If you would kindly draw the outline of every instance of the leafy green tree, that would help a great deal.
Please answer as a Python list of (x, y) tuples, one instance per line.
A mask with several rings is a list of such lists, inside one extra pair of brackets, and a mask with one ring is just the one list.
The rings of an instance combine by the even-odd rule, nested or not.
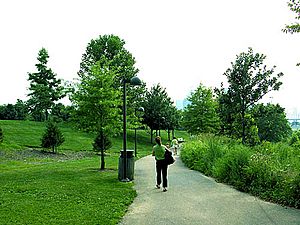
[(17, 114), (17, 118), (15, 119), (20, 120), (25, 120), (28, 114), (28, 110), (27, 103), (19, 99), (17, 99), (17, 101), (15, 105), (15, 109)]
[[(93, 66), (92, 66), (90, 75), (80, 77), (79, 82), (76, 84), (75, 91), (70, 98), (75, 108), (75, 113), (74, 118), (80, 128), (86, 131), (99, 133), (102, 135), (106, 135), (111, 136), (121, 131), (120, 114), (121, 107), (120, 90), (115, 88), (114, 81), (116, 73), (110, 66), (111, 61), (104, 57), (103, 57)], [(105, 144), (100, 148), (105, 150)], [(104, 154), (100, 154), (103, 156), (102, 160), (104, 164)]]
[(199, 87), (186, 99), (191, 103), (183, 110), (183, 123), (182, 121), (183, 126), (188, 132), (192, 134), (207, 133), (214, 133), (218, 130), (219, 126), (219, 118), (217, 112), (217, 103), (213, 96), (213, 92), (211, 89), (207, 88), (200, 84)]
[[(135, 66), (135, 59), (129, 51), (125, 49), (125, 41), (114, 35), (99, 35), (99, 37), (90, 41), (87, 46), (85, 52), (82, 56), (80, 65), (80, 69), (77, 75), (82, 79), (91, 76), (91, 69), (96, 62), (100, 62), (100, 67), (104, 66), (108, 71), (112, 70), (114, 75), (114, 84), (115, 88), (122, 89), (122, 80), (124, 79), (129, 80), (138, 73), (138, 69)], [(134, 111), (135, 107), (139, 107), (137, 101), (139, 98), (137, 97), (139, 92), (143, 92), (145, 89), (145, 84), (139, 87), (133, 87), (129, 85), (127, 88), (127, 97), (128, 101), (127, 108), (127, 112), (128, 124), (129, 126), (137, 121), (134, 115)], [(102, 60), (104, 57), (108, 62), (109, 60), (109, 64), (102, 65), (101, 62), (106, 63)]]
[(80, 69), (78, 73), (79, 77), (83, 79), (85, 77), (90, 75), (92, 66), (102, 58), (106, 58), (110, 63), (107, 69), (109, 70), (112, 69), (115, 74), (115, 81), (116, 86), (121, 87), (121, 83), (120, 81), (124, 78), (129, 79), (136, 75), (139, 70), (134, 67), (135, 60), (131, 53), (125, 49), (124, 44), (125, 46), (125, 41), (114, 35), (100, 35), (96, 40), (92, 39), (88, 44), (85, 52), (82, 57), (80, 65)]
[(153, 131), (156, 130), (156, 135), (160, 135), (159, 134), (160, 129), (164, 129), (167, 128), (167, 123), (172, 120), (171, 116), (174, 111), (174, 108), (173, 103), (167, 93), (165, 88), (161, 87), (160, 84), (156, 84), (158, 85), (155, 85), (146, 93), (145, 100), (142, 105), (143, 109), (144, 107), (143, 123), (147, 125), (151, 130), (151, 142), (152, 144), (153, 136)]
[[(289, 0), (288, 5), (291, 11), (295, 13), (296, 14), (295, 18), (298, 22), (300, 18), (300, 1), (298, 0)], [(287, 24), (283, 30), (283, 32), (288, 33), (299, 33), (300, 31), (300, 25), (297, 21), (296, 23), (288, 25)]]
[(261, 104), (255, 105), (251, 110), (251, 114), (252, 114), (256, 124), (257, 124), (258, 130), (258, 135), (261, 141), (277, 142), (282, 141), (291, 136), (292, 132), (292, 130), (286, 117), (286, 115), (284, 109), (280, 105), (276, 104), (277, 105), (270, 104), (268, 103), (267, 105)]
[(49, 56), (47, 51), (44, 47), (39, 51), (37, 59), (38, 63), (35, 65), (38, 72), (34, 73), (28, 73), (30, 84), (28, 98), (29, 96), (28, 105), (32, 113), (35, 120), (42, 121), (45, 119), (48, 120), (49, 111), (55, 104), (55, 102), (61, 99), (65, 96), (64, 88), (61, 84), (61, 80), (56, 78), (56, 74), (52, 70), (52, 69), (47, 67), (48, 60)]
[(42, 138), (42, 147), (52, 149), (53, 154), (54, 153), (57, 151), (57, 147), (58, 147), (65, 141), (64, 137), (62, 133), (58, 127), (54, 122), (50, 121), (48, 121), (47, 125), (46, 130)]
[(254, 54), (252, 48), (248, 48), (248, 52), (238, 55), (235, 62), (232, 64), (232, 68), (227, 69), (224, 74), (227, 78), (229, 86), (226, 94), (227, 102), (231, 102), (229, 107), (233, 107), (235, 112), (236, 118), (241, 125), (241, 130), (238, 136), (242, 138), (242, 142), (245, 143), (246, 131), (246, 114), (247, 110), (261, 99), (268, 93), (273, 90), (279, 90), (282, 83), (278, 80), (284, 73), (280, 73), (273, 75), (275, 67), (268, 69), (263, 63), (266, 57), (265, 55), (258, 53)]

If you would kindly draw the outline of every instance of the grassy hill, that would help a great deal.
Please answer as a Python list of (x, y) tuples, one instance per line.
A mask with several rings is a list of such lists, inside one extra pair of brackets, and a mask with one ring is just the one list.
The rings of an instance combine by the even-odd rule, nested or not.
[[(59, 149), (59, 154), (46, 153), (40, 148), (42, 135), (46, 127), (45, 123), (26, 121), (0, 121), (0, 126), (4, 133), (4, 141), (0, 146), (0, 224), (116, 224), (122, 217), (133, 200), (136, 194), (132, 187), (132, 183), (123, 183), (118, 180), (118, 163), (119, 153), (122, 148), (122, 135), (113, 139), (113, 146), (107, 153), (105, 158), (106, 170), (99, 172), (99, 157), (92, 150), (92, 145), (95, 135), (78, 131), (67, 124), (61, 124), (60, 128), (65, 138), (65, 142)], [(152, 153), (152, 147), (149, 131), (139, 130), (137, 138), (138, 142), (138, 158)], [(128, 130), (128, 149), (134, 149), (134, 130)], [(185, 132), (175, 132), (178, 137), (188, 138)], [(163, 142), (167, 141), (167, 133), (162, 131)]]

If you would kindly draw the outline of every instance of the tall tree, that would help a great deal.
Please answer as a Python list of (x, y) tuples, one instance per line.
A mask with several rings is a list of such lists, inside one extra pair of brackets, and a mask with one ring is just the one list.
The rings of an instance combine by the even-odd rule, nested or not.
[(246, 132), (246, 111), (261, 99), (268, 93), (273, 90), (279, 90), (282, 83), (278, 80), (283, 74), (281, 72), (275, 75), (273, 75), (275, 69), (275, 65), (269, 70), (263, 62), (267, 56), (258, 53), (254, 54), (252, 48), (248, 48), (248, 52), (238, 55), (235, 62), (230, 64), (232, 64), (232, 68), (227, 69), (224, 74), (227, 78), (229, 86), (227, 91), (227, 95), (228, 101), (232, 104), (228, 107), (234, 107), (236, 118), (239, 120), (238, 123), (241, 124), (241, 128), (240, 137), (242, 138), (242, 142), (245, 143)]
[(55, 102), (61, 99), (65, 96), (64, 91), (63, 93), (64, 88), (61, 84), (61, 80), (56, 78), (56, 74), (52, 70), (52, 69), (47, 67), (49, 56), (47, 50), (43, 47), (39, 52), (37, 57), (38, 63), (35, 65), (37, 69), (37, 73), (28, 73), (30, 83), (29, 92), (28, 97), (29, 95), (28, 105), (35, 118), (35, 120), (42, 121), (45, 119), (48, 120), (49, 111), (55, 104)]
[(183, 111), (183, 120), (182, 124), (187, 131), (192, 134), (207, 133), (214, 133), (218, 130), (219, 124), (219, 120), (217, 112), (217, 103), (213, 96), (213, 92), (211, 89), (207, 88), (200, 84), (196, 91), (194, 92), (187, 98), (190, 103)]
[(170, 121), (170, 116), (172, 115), (168, 112), (172, 110), (173, 104), (173, 103), (167, 93), (165, 88), (161, 87), (160, 84), (158, 84), (154, 86), (146, 93), (145, 100), (143, 103), (144, 113), (143, 119), (143, 123), (144, 123), (150, 127), (151, 131), (151, 142), (152, 144), (153, 135), (153, 131), (155, 130), (159, 132), (160, 129), (165, 129), (166, 127), (166, 121)]
[[(291, 11), (295, 13), (296, 14), (295, 19), (299, 21), (300, 17), (300, 1), (298, 0), (289, 0), (288, 5)], [(299, 33), (300, 31), (300, 24), (298, 22), (288, 25), (287, 24), (283, 30), (283, 32), (288, 33)]]
[[(80, 69), (77, 75), (82, 79), (91, 76), (91, 69), (96, 62), (100, 62), (100, 68), (102, 65), (103, 60), (99, 59), (105, 58), (109, 63), (108, 65), (104, 65), (108, 71), (112, 69), (114, 76), (114, 84), (115, 88), (122, 89), (122, 80), (125, 79), (129, 80), (138, 73), (138, 69), (135, 66), (135, 60), (131, 53), (125, 48), (125, 41), (117, 36), (113, 35), (99, 35), (99, 37), (90, 41), (87, 46), (85, 52), (82, 56), (80, 65)], [(136, 107), (135, 101), (138, 99), (134, 96), (137, 91), (145, 89), (145, 85), (137, 88), (136, 87), (128, 86), (127, 91), (128, 102), (127, 107), (127, 113), (129, 124), (129, 126), (131, 121), (135, 121), (134, 112), (134, 107)], [(132, 97), (135, 98), (134, 101), (130, 101)], [(134, 89), (134, 91), (131, 90)]]
[[(113, 135), (121, 130), (120, 116), (121, 102), (119, 90), (115, 88), (114, 83), (116, 72), (111, 69), (110, 64), (112, 62), (103, 57), (91, 68), (90, 76), (82, 76), (76, 86), (75, 91), (71, 97), (71, 100), (75, 107), (75, 119), (79, 127), (84, 130), (97, 133), (100, 137), (107, 137)], [(99, 146), (96, 148), (101, 150), (101, 156), (100, 169), (104, 169), (105, 165), (104, 158), (104, 151), (106, 147), (104, 138), (101, 138), (103, 146)]]

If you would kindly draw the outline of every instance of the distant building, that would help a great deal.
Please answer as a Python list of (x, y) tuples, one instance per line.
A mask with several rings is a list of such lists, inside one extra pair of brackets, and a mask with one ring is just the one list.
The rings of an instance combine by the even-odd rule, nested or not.
[(178, 110), (182, 110), (191, 103), (189, 102), (191, 101), (186, 100), (188, 99), (185, 99), (181, 100), (176, 100), (176, 107)]

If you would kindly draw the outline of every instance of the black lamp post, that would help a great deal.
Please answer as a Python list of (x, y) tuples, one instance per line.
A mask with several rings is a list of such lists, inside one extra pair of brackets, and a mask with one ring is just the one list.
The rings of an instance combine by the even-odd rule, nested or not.
[[(135, 126), (135, 158), (137, 155), (137, 130)], [(144, 108), (143, 107), (139, 107), (138, 109), (135, 108), (135, 117), (136, 115), (137, 110), (138, 112), (144, 112)]]
[(124, 172), (122, 181), (124, 182), (128, 182), (129, 180), (127, 177), (127, 151), (126, 153), (127, 147), (127, 143), (126, 124), (126, 113), (127, 109), (126, 104), (126, 84), (129, 83), (129, 84), (134, 86), (139, 85), (141, 85), (141, 80), (137, 77), (133, 77), (129, 80), (125, 78), (124, 77), (122, 81), (123, 85), (123, 145), (124, 161), (124, 165), (123, 172)]

